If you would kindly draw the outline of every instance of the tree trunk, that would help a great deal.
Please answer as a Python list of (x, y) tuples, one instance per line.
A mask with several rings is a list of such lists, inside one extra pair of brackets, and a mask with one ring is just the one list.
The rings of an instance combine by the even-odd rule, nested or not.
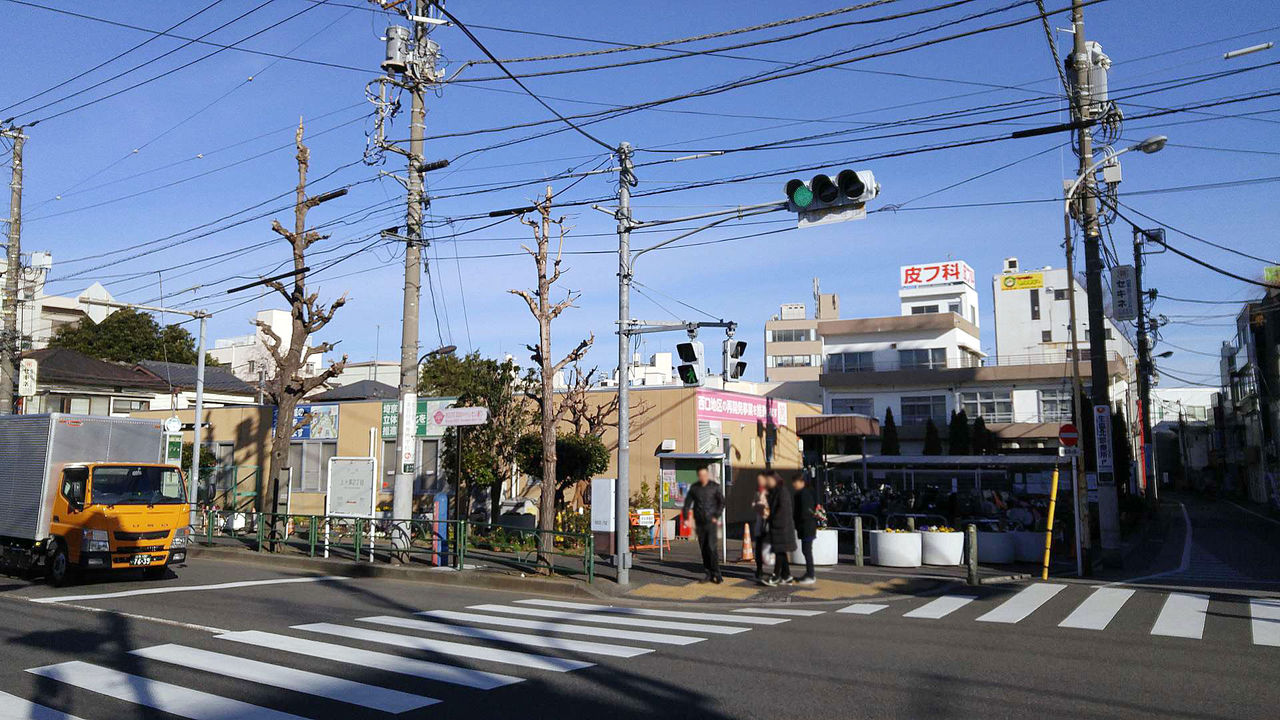
[(554, 539), (553, 534), (556, 510), (556, 441), (553, 362), (551, 354), (551, 314), (549, 306), (550, 285), (545, 267), (550, 226), (550, 214), (544, 214), (542, 221), (539, 276), (540, 336), (539, 342), (541, 393), (542, 483), (539, 507), (539, 529), (545, 532), (540, 533), (539, 552), (539, 564), (550, 568), (550, 554), (554, 549)]

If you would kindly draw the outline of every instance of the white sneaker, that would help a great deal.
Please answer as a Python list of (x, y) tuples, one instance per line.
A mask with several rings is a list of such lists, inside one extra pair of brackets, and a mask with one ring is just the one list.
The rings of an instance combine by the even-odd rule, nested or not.
[(802, 578), (795, 581), (797, 585), (814, 585), (816, 582), (816, 578), (813, 576), (806, 576)]

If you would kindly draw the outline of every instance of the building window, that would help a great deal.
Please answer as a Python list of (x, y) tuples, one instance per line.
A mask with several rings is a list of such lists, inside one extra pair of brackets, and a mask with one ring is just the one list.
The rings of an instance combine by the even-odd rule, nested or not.
[(779, 329), (771, 331), (771, 342), (805, 342), (811, 340), (812, 329)]
[(870, 371), (874, 369), (873, 356), (872, 352), (854, 352), (834, 353), (827, 356), (827, 372), (853, 372)]
[(328, 460), (336, 455), (337, 443), (305, 442), (290, 443), (289, 452), (289, 463), (291, 471), (291, 479), (290, 488), (291, 492), (327, 492), (328, 468)]
[(1107, 328), (1105, 331), (1105, 340), (1114, 340), (1113, 332), (1111, 328)]
[(809, 367), (813, 365), (813, 360), (811, 355), (776, 355), (770, 357), (770, 367)]
[(899, 350), (899, 364), (901, 369), (938, 369), (947, 367), (945, 348), (926, 348), (920, 349)]
[(57, 407), (56, 412), (61, 412), (73, 414), (86, 415), (90, 414), (90, 399), (86, 397), (60, 397), (55, 404)]
[(1052, 330), (1043, 330), (1041, 334), (1041, 342), (1047, 343), (1052, 342)]
[(980, 417), (989, 422), (1012, 422), (1012, 412), (1011, 391), (991, 390), (993, 391), (976, 391), (959, 393), (962, 409), (971, 420)]
[(911, 308), (911, 314), (914, 315), (938, 313), (938, 305), (926, 305), (924, 306), (915, 306)]
[(953, 313), (951, 314), (961, 315), (961, 306), (959, 302), (955, 303), (950, 303), (948, 306), (948, 312)]
[(1039, 409), (1041, 422), (1069, 422), (1072, 418), (1072, 406), (1071, 391), (1067, 389), (1057, 389), (1053, 390), (1039, 390)]
[(872, 398), (833, 398), (831, 401), (831, 414), (855, 414), (875, 417), (874, 402)]
[(1069, 295), (1069, 291), (1066, 289), (1053, 289), (1053, 299), (1056, 301), (1064, 301), (1068, 299)]
[(142, 400), (121, 398), (111, 398), (110, 405), (110, 414), (113, 416), (126, 416), (133, 412), (149, 410), (150, 401), (146, 400)]
[(936, 425), (940, 426), (946, 422), (946, 395), (941, 395), (906, 397), (901, 398), (901, 413), (903, 425), (925, 425), (929, 419), (933, 419)]
[(1030, 306), (1031, 320), (1040, 320), (1040, 294), (1038, 290), (1034, 289), (1029, 290)]

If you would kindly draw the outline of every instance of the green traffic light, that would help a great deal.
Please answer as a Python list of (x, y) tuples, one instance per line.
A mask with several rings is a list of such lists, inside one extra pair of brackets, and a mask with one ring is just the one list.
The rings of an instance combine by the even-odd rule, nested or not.
[(795, 206), (799, 208), (806, 208), (812, 204), (814, 200), (813, 191), (801, 181), (797, 179), (793, 179), (787, 183), (786, 192), (789, 201)]

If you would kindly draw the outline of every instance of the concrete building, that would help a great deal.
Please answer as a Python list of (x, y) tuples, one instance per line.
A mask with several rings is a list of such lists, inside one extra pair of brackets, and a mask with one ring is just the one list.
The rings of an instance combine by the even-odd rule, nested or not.
[[(73, 296), (48, 295), (46, 291), (46, 283), (53, 261), (51, 252), (38, 251), (31, 253), (29, 264), (23, 268), (19, 279), (18, 308), (19, 346), (21, 350), (37, 350), (47, 348), (51, 339), (61, 327), (74, 325), (87, 318), (96, 324), (115, 312), (115, 308), (86, 304), (80, 301), (81, 297), (102, 300), (114, 300), (112, 296), (100, 283), (94, 282)], [(8, 302), (3, 296), (6, 268), (0, 267), (0, 302)]]
[(372, 360), (370, 361), (348, 362), (344, 367), (343, 371), (328, 381), (328, 385), (335, 388), (361, 381), (371, 381), (395, 387), (399, 387), (400, 377), (400, 365), (398, 361), (390, 361)]
[[(236, 337), (215, 340), (208, 354), (223, 365), (228, 367), (235, 376), (256, 386), (275, 374), (275, 364), (267, 349), (265, 332), (260, 327), (253, 333)], [(292, 337), (292, 319), (289, 312), (282, 310), (263, 310), (256, 314), (255, 321), (266, 324), (281, 340), (283, 347), (287, 347)], [(325, 366), (323, 354), (317, 353), (308, 357), (301, 374), (305, 377), (313, 377), (321, 373)]]
[(766, 381), (777, 382), (816, 382), (821, 372), (821, 343), (817, 336), (817, 325), (820, 320), (830, 320), (839, 318), (839, 296), (833, 293), (824, 294), (819, 291), (818, 281), (815, 277), (813, 284), (813, 297), (816, 309), (813, 317), (808, 317), (805, 303), (790, 303), (781, 305), (779, 313), (766, 322), (764, 343), (765, 375)]
[(1244, 304), (1236, 320), (1236, 331), (1232, 340), (1222, 344), (1220, 362), (1221, 390), (1215, 416), (1218, 436), (1221, 442), (1219, 465), (1224, 484), (1230, 490), (1241, 489), (1255, 502), (1280, 505), (1280, 292), (1272, 290), (1262, 299)]
[[(1070, 309), (1067, 271), (1063, 268), (1046, 267), (1031, 271), (1020, 270), (1018, 258), (1005, 258), (1002, 272), (993, 276), (992, 285), (997, 357), (1011, 359), (1019, 356), (1027, 362), (1059, 362), (1070, 359)], [(1083, 285), (1075, 279), (1075, 297), (1078, 341), (1082, 360), (1089, 358), (1087, 295)], [(1115, 322), (1106, 317), (1107, 352), (1119, 356), (1132, 366), (1135, 356), (1135, 346)]]

